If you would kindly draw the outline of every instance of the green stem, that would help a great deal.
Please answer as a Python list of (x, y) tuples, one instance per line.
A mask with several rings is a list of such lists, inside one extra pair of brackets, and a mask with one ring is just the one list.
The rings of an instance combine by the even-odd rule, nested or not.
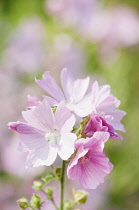
[(64, 182), (65, 168), (65, 163), (63, 160), (62, 165), (62, 170), (60, 184), (61, 191), (60, 198), (60, 210), (64, 210)]

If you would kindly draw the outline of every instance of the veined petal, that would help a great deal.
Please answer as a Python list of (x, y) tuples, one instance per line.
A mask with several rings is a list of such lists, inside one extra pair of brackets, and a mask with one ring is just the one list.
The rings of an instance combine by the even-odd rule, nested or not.
[(47, 100), (47, 101), (50, 105), (51, 106), (56, 106), (60, 103), (58, 101), (48, 96), (43, 96), (43, 98)]
[(62, 134), (61, 139), (59, 143), (58, 153), (60, 157), (64, 160), (67, 160), (74, 152), (74, 143), (77, 138), (75, 134), (71, 133), (64, 133), (66, 134)]
[(63, 126), (62, 125), (61, 133), (65, 133), (69, 132), (73, 130), (73, 126), (75, 125), (76, 117), (75, 119), (74, 115), (70, 115), (72, 116), (65, 122)]
[(109, 112), (114, 110), (120, 105), (120, 101), (115, 97), (111, 95), (110, 95), (97, 107), (97, 111), (98, 111), (102, 112), (100, 111), (107, 113), (108, 112), (109, 114)]
[(42, 146), (45, 144), (45, 138), (44, 133), (24, 123), (18, 122), (12, 122), (8, 124), (10, 129), (13, 130), (17, 132), (21, 141), (19, 143), (19, 148), (18, 146), (19, 150), (20, 150), (24, 152), (33, 150)]
[(67, 107), (66, 107), (64, 102), (61, 102), (57, 107), (55, 114), (55, 127), (58, 131), (62, 131), (61, 130), (63, 126), (66, 122), (71, 116), (72, 115)]
[(23, 111), (22, 114), (25, 120), (31, 125), (36, 128), (45, 132), (47, 131), (51, 131), (54, 127), (54, 116), (50, 106), (46, 100), (44, 99), (41, 104), (36, 107), (35, 107), (32, 109), (27, 111)]
[(85, 94), (87, 91), (89, 84), (90, 78), (88, 77), (85, 79), (79, 79), (75, 80), (74, 84), (73, 85), (72, 93), (71, 94), (71, 98), (75, 100), (74, 101), (75, 104), (79, 102), (85, 95)]
[(113, 129), (119, 130), (125, 132), (125, 131), (124, 127), (120, 121), (122, 120), (123, 116), (127, 115), (125, 114), (127, 113), (121, 110), (116, 110), (112, 112), (107, 113), (113, 116), (112, 121), (111, 119), (110, 124), (115, 128)]
[(98, 83), (97, 81), (93, 84), (92, 89), (92, 103), (93, 107), (98, 107), (110, 94), (110, 87), (109, 85), (105, 85), (100, 87), (99, 88)]
[(105, 143), (109, 138), (110, 136), (109, 132), (102, 132), (98, 131), (94, 133), (93, 138), (98, 139), (96, 140), (101, 141)]
[(84, 117), (90, 114), (91, 113), (93, 108), (92, 109), (91, 96), (92, 93), (90, 93), (88, 94), (78, 103), (74, 106), (74, 111), (78, 116), (83, 117)]
[(64, 94), (65, 94), (67, 101), (69, 101), (72, 93), (73, 86), (74, 80), (70, 72), (65, 68), (64, 68), (61, 73), (61, 82)]
[(43, 79), (41, 80), (37, 80), (36, 78), (36, 81), (40, 87), (46, 91), (47, 93), (60, 102), (61, 100), (62, 102), (65, 98), (62, 91), (59, 86), (58, 86), (56, 82), (50, 73), (50, 72), (47, 71), (43, 76)]
[(57, 147), (51, 147), (47, 141), (46, 144), (41, 147), (30, 153), (29, 153), (26, 164), (28, 168), (29, 167), (38, 167), (44, 165), (48, 166), (52, 165), (55, 160), (57, 156)]
[(112, 164), (110, 163), (108, 158), (103, 154), (98, 154), (94, 155), (89, 162), (85, 164), (82, 170), (82, 176), (80, 180), (79, 181), (82, 186), (87, 189), (96, 189), (96, 188), (99, 184), (104, 182), (104, 177), (109, 174), (112, 169)]

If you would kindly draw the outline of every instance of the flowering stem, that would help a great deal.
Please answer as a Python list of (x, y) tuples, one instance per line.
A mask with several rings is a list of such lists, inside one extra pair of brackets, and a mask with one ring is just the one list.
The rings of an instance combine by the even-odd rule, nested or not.
[(62, 169), (61, 176), (60, 185), (61, 189), (60, 202), (60, 210), (63, 210), (64, 208), (64, 182), (65, 168), (65, 161), (63, 161), (62, 164)]

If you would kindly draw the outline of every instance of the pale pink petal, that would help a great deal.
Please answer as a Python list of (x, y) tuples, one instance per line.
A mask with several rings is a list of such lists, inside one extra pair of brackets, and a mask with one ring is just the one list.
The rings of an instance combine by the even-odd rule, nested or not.
[(33, 151), (30, 153), (29, 153), (26, 164), (28, 168), (29, 167), (38, 167), (44, 165), (48, 166), (52, 165), (55, 160), (56, 160), (57, 154), (57, 148), (55, 147), (51, 147), (47, 141), (46, 144), (39, 148), (34, 151)]
[(102, 111), (106, 113), (112, 111), (120, 105), (120, 101), (115, 97), (111, 95), (109, 95), (97, 108), (98, 111)]
[(50, 131), (54, 128), (54, 118), (53, 113), (50, 106), (46, 100), (44, 99), (41, 104), (36, 107), (35, 107), (32, 109), (27, 111), (23, 111), (22, 114), (25, 120), (31, 125), (36, 128), (45, 132)]
[(96, 140), (101, 141), (105, 143), (109, 138), (110, 136), (111, 135), (107, 132), (100, 132), (98, 131), (94, 133), (93, 138), (98, 139)]
[(91, 94), (90, 93), (88, 94), (78, 103), (74, 106), (74, 111), (78, 116), (83, 117), (87, 116), (88, 115), (92, 112), (92, 107), (91, 98)]
[(67, 107), (66, 107), (64, 102), (61, 102), (57, 107), (55, 114), (55, 128), (59, 131), (61, 131), (62, 128), (65, 123), (71, 116), (72, 115)]
[(98, 97), (97, 106), (101, 104), (110, 94), (110, 86), (108, 85), (103, 85), (105, 86), (101, 86), (99, 89), (99, 93)]
[(85, 79), (79, 79), (75, 80), (74, 84), (73, 85), (72, 93), (71, 94), (71, 98), (74, 99), (74, 103), (78, 103), (85, 95), (85, 94), (87, 91), (89, 84), (90, 78), (88, 77)]
[(119, 130), (125, 132), (125, 131), (124, 127), (120, 121), (123, 117), (124, 116), (126, 115), (126, 112), (120, 110), (116, 110), (110, 113), (110, 111), (109, 114), (110, 114), (114, 117), (113, 118), (110, 122), (111, 125), (117, 130)]
[(95, 106), (97, 102), (99, 90), (98, 82), (96, 81), (95, 81), (92, 86), (92, 104)]
[(69, 132), (73, 130), (73, 125), (74, 127), (76, 119), (73, 114), (64, 124), (62, 127), (61, 132), (61, 133), (65, 133)]
[(59, 143), (58, 153), (60, 157), (64, 160), (67, 160), (74, 152), (74, 143), (77, 138), (75, 134), (71, 133), (64, 133), (66, 134), (62, 134), (61, 139)]
[(70, 95), (71, 97), (74, 81), (74, 80), (70, 72), (69, 72), (66, 68), (62, 70), (61, 75), (61, 82), (64, 94), (65, 94), (67, 101), (70, 101)]
[(62, 91), (59, 86), (58, 86), (56, 82), (50, 73), (50, 72), (47, 71), (43, 76), (43, 79), (41, 80), (37, 80), (36, 78), (36, 81), (41, 88), (45, 90), (48, 94), (60, 102), (61, 101), (63, 101), (65, 99)]
[(40, 147), (44, 145), (45, 143), (45, 138), (44, 133), (24, 123), (18, 122), (12, 122), (8, 124), (9, 128), (12, 130), (16, 131), (18, 134), (21, 141), (19, 143), (19, 148), (18, 146), (19, 150), (20, 150), (24, 152), (26, 151), (30, 151)]
[(58, 106), (59, 102), (52, 98), (48, 96), (43, 96), (43, 98), (47, 100), (47, 101), (50, 105), (51, 106)]

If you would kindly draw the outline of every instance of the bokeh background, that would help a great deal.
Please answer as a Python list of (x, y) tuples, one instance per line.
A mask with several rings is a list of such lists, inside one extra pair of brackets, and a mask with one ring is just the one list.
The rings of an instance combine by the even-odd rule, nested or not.
[[(14, 133), (8, 130), (7, 125), (8, 121), (13, 121), (22, 120), (21, 112), (27, 105), (26, 95), (37, 95), (41, 100), (44, 93), (34, 82), (34, 77), (40, 78), (44, 71), (50, 70), (58, 81), (61, 68), (66, 67), (76, 75), (82, 78), (89, 73), (93, 82), (96, 78), (102, 84), (110, 84), (113, 94), (121, 100), (121, 109), (126, 111), (127, 115), (123, 120), (127, 134), (123, 134), (123, 140), (109, 140), (106, 146), (106, 152), (114, 166), (112, 173), (106, 178), (106, 182), (96, 189), (90, 192), (90, 197), (87, 203), (81, 208), (88, 210), (139, 210), (139, 125), (138, 121), (139, 117), (139, 0), (133, 0), (46, 0), (20, 0), (16, 1), (8, 0), (0, 0), (0, 210), (18, 210), (16, 200), (23, 196), (30, 197), (33, 191), (31, 187), (34, 179), (38, 178), (45, 172), (46, 168), (42, 167), (35, 169), (25, 170), (25, 163), (26, 155), (17, 151), (18, 138)], [(46, 208), (50, 210), (51, 206)]]

